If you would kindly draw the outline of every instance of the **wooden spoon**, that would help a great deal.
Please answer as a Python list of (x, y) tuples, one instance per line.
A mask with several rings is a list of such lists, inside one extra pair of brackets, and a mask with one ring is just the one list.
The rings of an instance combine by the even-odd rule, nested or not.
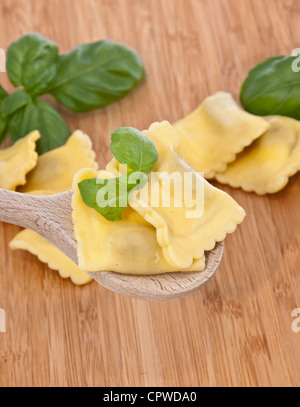
[[(0, 189), (0, 221), (17, 225), (37, 232), (53, 244), (77, 264), (77, 243), (74, 236), (73, 230), (71, 202), (72, 190), (57, 195), (45, 196), (29, 195)], [(90, 276), (103, 286), (117, 293), (144, 300), (163, 301), (183, 297), (195, 291), (212, 277), (217, 269), (222, 258), (224, 242), (216, 244), (215, 248), (211, 251), (206, 253), (206, 269), (201, 272), (179, 272), (145, 276), (119, 274), (111, 271), (89, 272)]]

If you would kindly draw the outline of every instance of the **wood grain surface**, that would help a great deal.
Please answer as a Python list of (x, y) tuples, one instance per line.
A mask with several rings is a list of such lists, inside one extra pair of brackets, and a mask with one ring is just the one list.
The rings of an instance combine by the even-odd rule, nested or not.
[[(0, 307), (6, 311), (6, 332), (0, 332), (0, 386), (294, 386), (300, 384), (300, 334), (292, 331), (292, 310), (300, 307), (300, 217), (299, 213), (300, 175), (295, 175), (283, 191), (272, 196), (261, 197), (223, 186), (247, 211), (246, 221), (226, 241), (222, 263), (213, 279), (199, 291), (183, 299), (162, 303), (152, 303), (128, 298), (111, 292), (94, 282), (84, 287), (77, 287), (40, 263), (35, 257), (22, 251), (10, 252), (8, 243), (20, 229), (16, 226), (0, 224)], [(251, 67), (269, 56), (288, 54), (300, 46), (300, 3), (296, 0), (19, 0), (0, 0), (0, 47), (6, 49), (11, 42), (26, 32), (37, 31), (57, 42), (63, 53), (80, 43), (107, 38), (124, 42), (136, 49), (144, 60), (148, 74), (147, 80), (123, 100), (104, 109), (81, 115), (68, 112), (51, 99), (47, 98), (63, 115), (72, 129), (80, 128), (92, 137), (101, 167), (109, 160), (109, 132), (124, 125), (145, 129), (154, 121), (167, 120), (174, 122), (198, 106), (205, 97), (219, 90), (230, 91), (238, 98), (240, 85)], [(0, 73), (0, 83), (10, 89), (5, 73)]]

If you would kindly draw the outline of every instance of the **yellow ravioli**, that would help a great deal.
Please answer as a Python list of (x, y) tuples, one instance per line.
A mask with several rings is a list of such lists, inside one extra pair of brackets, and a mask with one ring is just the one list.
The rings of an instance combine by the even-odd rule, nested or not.
[(0, 150), (0, 188), (11, 190), (15, 190), (17, 186), (26, 184), (26, 174), (36, 166), (38, 158), (38, 155), (35, 150), (36, 148), (36, 142), (40, 137), (40, 133), (37, 131), (33, 131), (25, 137), (19, 140), (11, 147), (4, 150)]
[(269, 128), (268, 122), (262, 118), (248, 113), (238, 106), (238, 105), (233, 99), (231, 94), (223, 92), (219, 92), (206, 98), (202, 104), (193, 112), (189, 115), (173, 125), (180, 135), (180, 140), (176, 148), (176, 152), (196, 171), (204, 172), (206, 178), (212, 178), (216, 172), (221, 172), (225, 170), (227, 164), (233, 161), (238, 153), (260, 136)]
[[(179, 137), (175, 129), (167, 122), (152, 124), (148, 130), (143, 133), (152, 140), (159, 154), (158, 160), (150, 177), (149, 183), (141, 190), (133, 193), (129, 203), (144, 219), (156, 228), (157, 243), (161, 246), (165, 260), (173, 267), (185, 268), (190, 267), (194, 260), (202, 257), (205, 251), (214, 249), (215, 243), (224, 240), (227, 233), (231, 233), (236, 229), (236, 225), (243, 221), (245, 214), (244, 210), (227, 194), (211, 185), (175, 154), (173, 147), (173, 141), (175, 145)], [(198, 185), (200, 194), (196, 195), (192, 194), (197, 199), (181, 199), (181, 207), (179, 202), (175, 202), (178, 196), (180, 177), (175, 182), (170, 190), (171, 194), (170, 204), (167, 208), (163, 203), (164, 192), (168, 190), (165, 181), (167, 179), (165, 174), (179, 174), (185, 183), (185, 174), (192, 174), (193, 180), (191, 187)], [(119, 165), (114, 158), (107, 166), (107, 169), (116, 175), (125, 171), (124, 167)]]
[(240, 187), (246, 191), (253, 191), (259, 194), (274, 193), (282, 189), (287, 184), (289, 177), (293, 175), (300, 170), (300, 122), (291, 118), (279, 116), (270, 116), (265, 118), (271, 126), (270, 130), (263, 135), (251, 145), (238, 155), (235, 161), (228, 166), (225, 172), (216, 174), (215, 178), (221, 183), (228, 184), (233, 187)]
[(81, 285), (89, 283), (92, 279), (87, 273), (80, 271), (77, 265), (73, 262), (64, 254), (53, 245), (37, 233), (27, 229), (25, 229), (16, 235), (10, 243), (10, 248), (14, 250), (20, 249), (29, 251), (31, 253), (37, 256), (41, 262), (45, 263), (52, 269), (58, 271), (60, 276), (64, 278), (70, 278), (73, 283), (77, 285)]
[[(90, 138), (82, 132), (78, 130), (72, 134), (67, 142), (64, 146), (50, 151), (39, 157), (38, 164), (35, 170), (30, 173), (28, 183), (19, 191), (35, 195), (50, 195), (66, 191), (71, 189), (74, 174), (81, 168), (86, 167), (97, 169), (98, 166), (95, 160), (95, 153), (92, 149), (92, 144)], [(24, 230), (14, 238), (10, 246), (13, 248), (27, 250), (36, 255), (42, 262), (47, 263), (50, 268), (57, 270), (62, 277), (70, 277), (72, 282), (79, 285), (89, 283), (92, 279), (89, 275), (79, 270), (78, 266), (53, 245), (41, 236), (29, 230)]]
[[(114, 174), (104, 171), (97, 172), (89, 169), (82, 169), (75, 175), (73, 183), (73, 196), (72, 200), (74, 232), (78, 246), (78, 256), (79, 268), (84, 271), (112, 271), (125, 274), (159, 274), (169, 272), (179, 271), (178, 267), (172, 267), (167, 264), (163, 257), (161, 249), (157, 243), (155, 229), (135, 211), (129, 207), (124, 210), (121, 221), (111, 222), (107, 220), (93, 209), (85, 205), (82, 200), (78, 187), (78, 183), (85, 179), (93, 178), (97, 176), (103, 178), (112, 178)], [(205, 267), (205, 258), (203, 257), (192, 264), (190, 268), (184, 271), (202, 271)]]
[(57, 193), (63, 192), (71, 189), (74, 174), (80, 169), (85, 167), (90, 168), (97, 169), (98, 166), (95, 160), (95, 153), (92, 149), (92, 144), (90, 138), (80, 130), (76, 130), (70, 137), (65, 145), (56, 149), (50, 151), (40, 156), (35, 170), (30, 173), (26, 185), (18, 189), (21, 192), (28, 193), (35, 190), (51, 190)]

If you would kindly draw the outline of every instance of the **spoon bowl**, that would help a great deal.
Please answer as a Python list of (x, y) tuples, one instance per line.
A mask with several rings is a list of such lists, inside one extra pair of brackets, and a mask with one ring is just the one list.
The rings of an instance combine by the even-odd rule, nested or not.
[[(73, 230), (71, 201), (72, 197), (72, 190), (58, 194), (46, 196), (30, 195), (0, 189), (0, 221), (17, 225), (35, 231), (45, 238), (77, 264), (77, 243), (75, 239)], [(117, 293), (140, 299), (154, 301), (165, 301), (180, 298), (192, 293), (198, 289), (212, 277), (218, 268), (223, 254), (224, 242), (219, 242), (211, 252), (206, 252), (206, 267), (204, 271), (198, 272), (175, 272), (156, 275), (129, 275), (108, 271), (93, 272), (87, 273), (96, 281), (106, 288)]]

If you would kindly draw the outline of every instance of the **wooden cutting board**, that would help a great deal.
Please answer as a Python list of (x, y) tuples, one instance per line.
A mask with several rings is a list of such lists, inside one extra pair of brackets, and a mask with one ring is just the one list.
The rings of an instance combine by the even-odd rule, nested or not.
[[(215, 277), (197, 293), (184, 299), (166, 303), (152, 303), (135, 300), (115, 294), (94, 283), (78, 288), (67, 280), (63, 280), (29, 253), (9, 251), (8, 244), (20, 228), (0, 223), (0, 307), (6, 311), (6, 333), (0, 332), (0, 386), (294, 386), (300, 384), (300, 334), (292, 330), (293, 310), (300, 307), (300, 216), (299, 212), (300, 176), (296, 175), (281, 193), (264, 197), (220, 186), (234, 197), (247, 212), (246, 220), (226, 241), (223, 261)], [(47, 99), (62, 113), (72, 130), (80, 128), (92, 137), (100, 166), (104, 166), (109, 159), (109, 132), (127, 124), (144, 130), (154, 121), (168, 120), (174, 122), (196, 108), (205, 97), (219, 90), (231, 91), (238, 99), (239, 89), (250, 68), (269, 56), (289, 54), (300, 45), (299, 23), (300, 5), (298, 1), (278, 0), (89, 0), (0, 0), (0, 47), (6, 49), (11, 42), (28, 31), (37, 31), (57, 42), (63, 53), (80, 43), (108, 38), (126, 43), (136, 49), (145, 61), (148, 79), (125, 99), (107, 108), (87, 114), (75, 114), (64, 109), (51, 99)], [(0, 73), (0, 83), (10, 89), (5, 73)]]

